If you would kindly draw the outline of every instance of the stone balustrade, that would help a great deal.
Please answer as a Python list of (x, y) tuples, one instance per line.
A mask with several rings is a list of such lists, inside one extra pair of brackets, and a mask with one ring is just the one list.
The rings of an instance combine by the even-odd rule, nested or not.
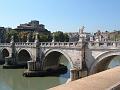
[(43, 47), (75, 47), (79, 44), (76, 42), (40, 42), (40, 46)]
[(10, 43), (0, 43), (0, 46), (10, 46), (12, 44)]
[[(38, 42), (39, 46), (44, 47), (80, 47), (84, 44), (81, 42), (39, 42), (39, 44)], [(104, 47), (102, 46), (107, 47), (120, 47), (120, 42), (118, 41), (101, 41), (97, 42), (93, 41), (88, 41), (90, 42), (84, 42), (87, 43), (89, 48), (94, 47)], [(15, 42), (15, 46), (36, 46), (36, 43), (32, 42)], [(12, 44), (10, 43), (0, 43), (0, 46), (9, 46)]]
[(34, 43), (32, 42), (27, 43), (25, 42), (19, 42), (15, 43), (16, 46), (20, 46), (27, 45), (34, 45)]
[(97, 42), (93, 41), (94, 42), (88, 42), (88, 46), (91, 47), (95, 47), (93, 46), (98, 47), (104, 47), (102, 46), (107, 47), (120, 47), (120, 42), (118, 41), (101, 41)]

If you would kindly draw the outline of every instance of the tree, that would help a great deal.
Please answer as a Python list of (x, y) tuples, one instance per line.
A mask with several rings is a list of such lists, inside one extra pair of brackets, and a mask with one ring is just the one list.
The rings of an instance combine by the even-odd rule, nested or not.
[(69, 42), (69, 37), (67, 33), (64, 33), (64, 40), (65, 42)]
[(69, 37), (67, 33), (63, 33), (62, 31), (58, 31), (53, 33), (54, 34), (54, 38), (56, 42), (68, 42), (69, 41)]
[(20, 41), (19, 40), (18, 32), (14, 30), (8, 30), (10, 31), (6, 31), (6, 42), (10, 42), (11, 38), (11, 36), (14, 36), (14, 41), (16, 42)]
[[(34, 42), (35, 38), (36, 32), (29, 32), (21, 31), (23, 32), (18, 32), (15, 30), (10, 30), (6, 32), (6, 42), (10, 42), (11, 38), (11, 36), (15, 36), (14, 37), (15, 42), (26, 42), (28, 38), (29, 40), (29, 42)], [(38, 38), (40, 42), (51, 42), (52, 40), (52, 35), (50, 31), (45, 31), (47, 32), (39, 32), (39, 34)]]
[(19, 32), (19, 41), (22, 42), (26, 42), (27, 40), (27, 38), (28, 32), (26, 32), (22, 31), (24, 32)]
[(63, 32), (59, 31), (52, 33), (54, 34), (54, 38), (56, 42), (63, 42), (64, 40), (64, 36)]
[(47, 34), (39, 33), (39, 41), (42, 42), (48, 42), (52, 41), (52, 37), (51, 33), (45, 33)]

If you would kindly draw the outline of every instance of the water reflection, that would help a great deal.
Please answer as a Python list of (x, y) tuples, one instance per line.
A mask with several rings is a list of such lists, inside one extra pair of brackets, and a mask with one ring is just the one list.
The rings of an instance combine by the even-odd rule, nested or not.
[(120, 66), (120, 56), (115, 56), (117, 57), (114, 57), (112, 61), (110, 63), (108, 67), (108, 68), (112, 68), (118, 66)]
[[(61, 84), (65, 83), (68, 80), (69, 76), (69, 70), (66, 72), (68, 73), (63, 74), (58, 77), (56, 76), (40, 77), (29, 77), (31, 78), (27, 77), (27, 78), (22, 76), (22, 73), (26, 70), (24, 69), (2, 69), (2, 65), (0, 68), (0, 90), (45, 90), (51, 87)], [(70, 66), (69, 63), (64, 56), (61, 56), (61, 58), (60, 63), (64, 63), (62, 64), (67, 65), (68, 69)]]
[[(26, 70), (24, 69), (2, 69), (2, 67), (0, 67), (0, 90), (45, 90), (51, 87), (61, 84), (65, 83), (70, 76), (70, 70), (69, 72), (70, 66), (70, 65), (67, 59), (63, 56), (61, 56), (60, 60), (61, 58), (60, 63), (61, 63), (67, 66), (68, 70), (67, 73), (63, 74), (58, 77), (56, 76), (40, 77), (32, 77), (28, 78), (27, 76), (27, 78), (22, 76), (22, 73)], [(112, 60), (109, 66), (109, 68), (116, 67), (114, 66), (120, 65), (120, 57), (115, 57), (114, 60)]]
[(66, 73), (65, 74), (61, 74), (59, 78), (60, 82), (63, 83), (67, 82), (68, 78), (70, 78), (70, 69), (71, 67), (69, 62), (66, 57), (62, 55), (60, 58), (60, 64), (62, 64), (66, 66), (67, 66), (68, 69)]
[(22, 76), (22, 72), (25, 70), (21, 69), (18, 69), (14, 70), (16, 69), (11, 70), (13, 69), (3, 70), (1, 68), (0, 72), (1, 76), (0, 74), (0, 86), (2, 86), (2, 88), (0, 88), (0, 90), (44, 90), (51, 87), (55, 86), (62, 83), (61, 82), (60, 80), (59, 82), (59, 77), (35, 77), (27, 78)]

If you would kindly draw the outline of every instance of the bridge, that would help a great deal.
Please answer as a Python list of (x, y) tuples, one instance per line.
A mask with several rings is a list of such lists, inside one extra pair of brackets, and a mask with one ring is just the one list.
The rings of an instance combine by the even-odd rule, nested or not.
[(100, 72), (107, 69), (110, 62), (114, 57), (120, 55), (120, 42), (118, 41), (103, 41), (105, 42), (97, 41), (93, 41), (91, 42), (85, 41), (84, 37), (79, 36), (79, 41), (77, 42), (39, 42), (38, 40), (38, 36), (36, 33), (36, 37), (34, 42), (14, 42), (13, 36), (10, 43), (0, 43), (0, 58), (1, 62), (5, 62), (4, 66), (17, 65), (22, 65), (26, 64), (28, 65), (28, 69), (27, 72), (29, 72), (34, 71), (34, 72), (47, 70), (48, 69), (55, 69), (59, 67), (59, 60), (62, 54), (63, 55), (64, 55), (70, 63), (71, 67), (70, 71), (71, 71), (70, 75), (70, 79), (73, 80), (96, 73)]

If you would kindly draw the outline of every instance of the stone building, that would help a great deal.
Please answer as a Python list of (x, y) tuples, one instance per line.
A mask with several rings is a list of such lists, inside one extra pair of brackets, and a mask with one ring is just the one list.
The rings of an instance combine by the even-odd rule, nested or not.
[(69, 42), (74, 42), (79, 40), (79, 33), (77, 32), (71, 32), (67, 33), (69, 37)]
[(110, 39), (113, 41), (120, 41), (120, 30), (116, 31), (115, 29), (114, 31), (109, 33)]
[(45, 30), (45, 25), (41, 24), (39, 24), (39, 21), (35, 20), (31, 20), (33, 21), (23, 24), (19, 24), (21, 25), (17, 26), (17, 28), (13, 29), (19, 32), (25, 31), (26, 32), (38, 32), (39, 33), (40, 32), (44, 32), (48, 30), (46, 28)]
[(0, 43), (5, 43), (5, 37), (6, 29), (4, 27), (0, 27)]
[(102, 32), (99, 30), (95, 33), (94, 32), (95, 42), (96, 40), (99, 41), (109, 41), (110, 39), (110, 33), (108, 31)]

